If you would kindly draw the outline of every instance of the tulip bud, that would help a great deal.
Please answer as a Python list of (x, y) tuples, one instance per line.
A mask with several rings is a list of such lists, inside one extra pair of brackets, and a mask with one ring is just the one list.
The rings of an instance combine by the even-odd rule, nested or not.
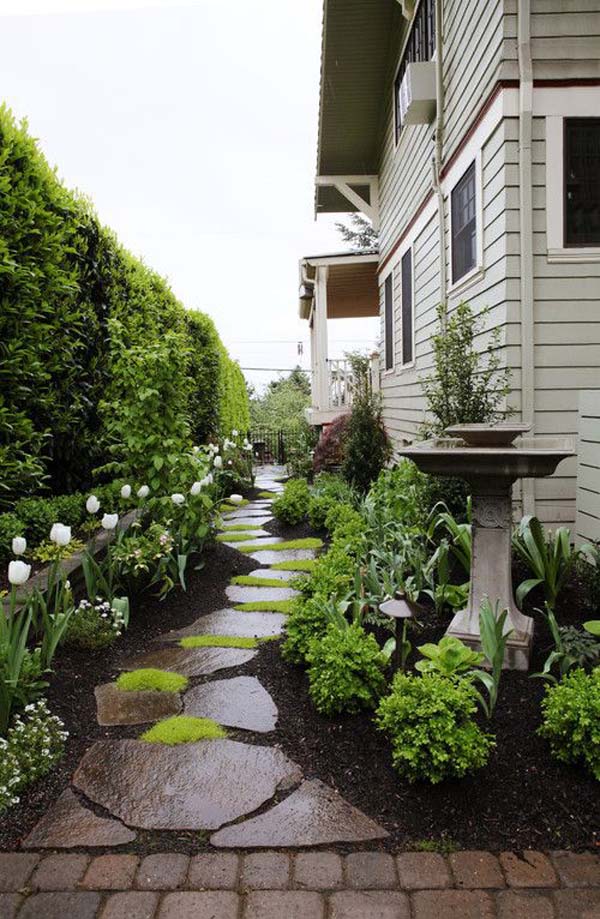
[(213, 463), (215, 468), (217, 469), (221, 469), (223, 465), (223, 460), (221, 456), (217, 455), (214, 459)]
[(50, 533), (50, 540), (60, 547), (66, 546), (71, 540), (71, 526), (66, 526), (60, 523), (55, 523), (52, 527)]
[(193, 496), (197, 496), (200, 492), (203, 486), (203, 481), (197, 481), (193, 483), (190, 489), (190, 494)]
[(93, 494), (88, 497), (86, 504), (86, 509), (88, 513), (93, 514), (97, 513), (100, 507), (100, 503), (97, 497)]
[(102, 527), (107, 531), (111, 531), (115, 529), (117, 525), (118, 521), (118, 514), (104, 514), (101, 523)]
[(149, 494), (150, 488), (146, 485), (142, 485), (138, 490), (136, 495), (140, 498), (146, 498)]
[(239, 494), (231, 494), (228, 499), (229, 503), (234, 505), (238, 505), (242, 503), (243, 501), (243, 496)]
[(126, 484), (122, 486), (120, 493), (122, 498), (126, 499), (130, 498), (132, 490), (130, 484)]
[(8, 579), (11, 585), (19, 586), (25, 583), (29, 579), (31, 571), (31, 566), (19, 560), (9, 562), (8, 573)]
[(185, 503), (185, 496), (180, 493), (175, 493), (171, 495), (171, 500), (174, 505), (179, 506)]
[(27, 540), (23, 537), (14, 537), (12, 541), (12, 548), (13, 554), (17, 556), (22, 555), (25, 553), (27, 546)]

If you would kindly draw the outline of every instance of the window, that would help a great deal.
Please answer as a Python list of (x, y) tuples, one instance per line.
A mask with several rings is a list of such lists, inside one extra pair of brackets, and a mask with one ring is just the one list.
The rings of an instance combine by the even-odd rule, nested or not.
[(401, 268), (402, 294), (402, 363), (405, 364), (411, 363), (413, 359), (413, 303), (412, 280), (412, 253), (410, 248), (402, 257)]
[(431, 60), (435, 51), (435, 9), (434, 0), (422, 0), (415, 15), (394, 82), (395, 139), (397, 144), (402, 130), (402, 121), (400, 111), (400, 90), (408, 63), (427, 61)]
[(565, 118), (564, 123), (564, 246), (600, 246), (600, 118), (590, 117), (588, 118)]
[(477, 256), (476, 199), (476, 174), (475, 163), (472, 163), (452, 191), (451, 195), (452, 259), (452, 280), (454, 284), (476, 266)]
[(384, 324), (385, 346), (385, 370), (393, 369), (394, 363), (394, 320), (393, 297), (393, 274), (391, 273), (385, 278), (384, 289)]

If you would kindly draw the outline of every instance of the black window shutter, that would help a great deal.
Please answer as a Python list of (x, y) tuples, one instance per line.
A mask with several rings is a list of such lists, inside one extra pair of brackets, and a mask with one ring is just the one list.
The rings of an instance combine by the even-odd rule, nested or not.
[(411, 363), (413, 359), (413, 302), (412, 279), (412, 252), (410, 248), (402, 258), (402, 262), (401, 266), (402, 272), (402, 360), (403, 364)]
[(385, 370), (393, 369), (394, 361), (394, 327), (393, 304), (393, 276), (391, 272), (385, 279), (384, 292), (384, 323), (385, 345)]

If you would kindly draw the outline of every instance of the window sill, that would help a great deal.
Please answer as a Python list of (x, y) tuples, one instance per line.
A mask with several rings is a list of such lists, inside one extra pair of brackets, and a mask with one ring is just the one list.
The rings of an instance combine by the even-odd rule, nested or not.
[(463, 276), (449, 287), (447, 292), (448, 296), (457, 296), (461, 294), (484, 277), (485, 273), (483, 266), (477, 266)]
[(549, 263), (595, 263), (600, 262), (600, 247), (572, 247), (564, 248), (549, 248), (547, 251), (547, 259)]

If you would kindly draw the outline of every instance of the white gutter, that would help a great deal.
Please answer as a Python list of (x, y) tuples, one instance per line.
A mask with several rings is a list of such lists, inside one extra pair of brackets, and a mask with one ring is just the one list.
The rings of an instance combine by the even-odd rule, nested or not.
[(440, 180), (442, 165), (444, 125), (444, 97), (443, 74), (443, 19), (442, 0), (435, 0), (436, 55), (435, 60), (436, 84), (436, 114), (434, 138), (434, 156), (432, 166), (433, 175), (432, 186), (438, 203), (439, 245), (439, 260), (440, 302), (445, 304), (447, 297), (444, 200)]
[[(534, 333), (533, 224), (532, 137), (533, 123), (533, 72), (531, 50), (531, 0), (518, 0), (518, 55), (519, 77), (519, 178), (520, 200), (520, 271), (522, 383), (521, 388), (521, 412), (523, 421), (534, 426)], [(535, 501), (534, 480), (524, 478), (522, 485), (523, 514), (535, 514)]]

